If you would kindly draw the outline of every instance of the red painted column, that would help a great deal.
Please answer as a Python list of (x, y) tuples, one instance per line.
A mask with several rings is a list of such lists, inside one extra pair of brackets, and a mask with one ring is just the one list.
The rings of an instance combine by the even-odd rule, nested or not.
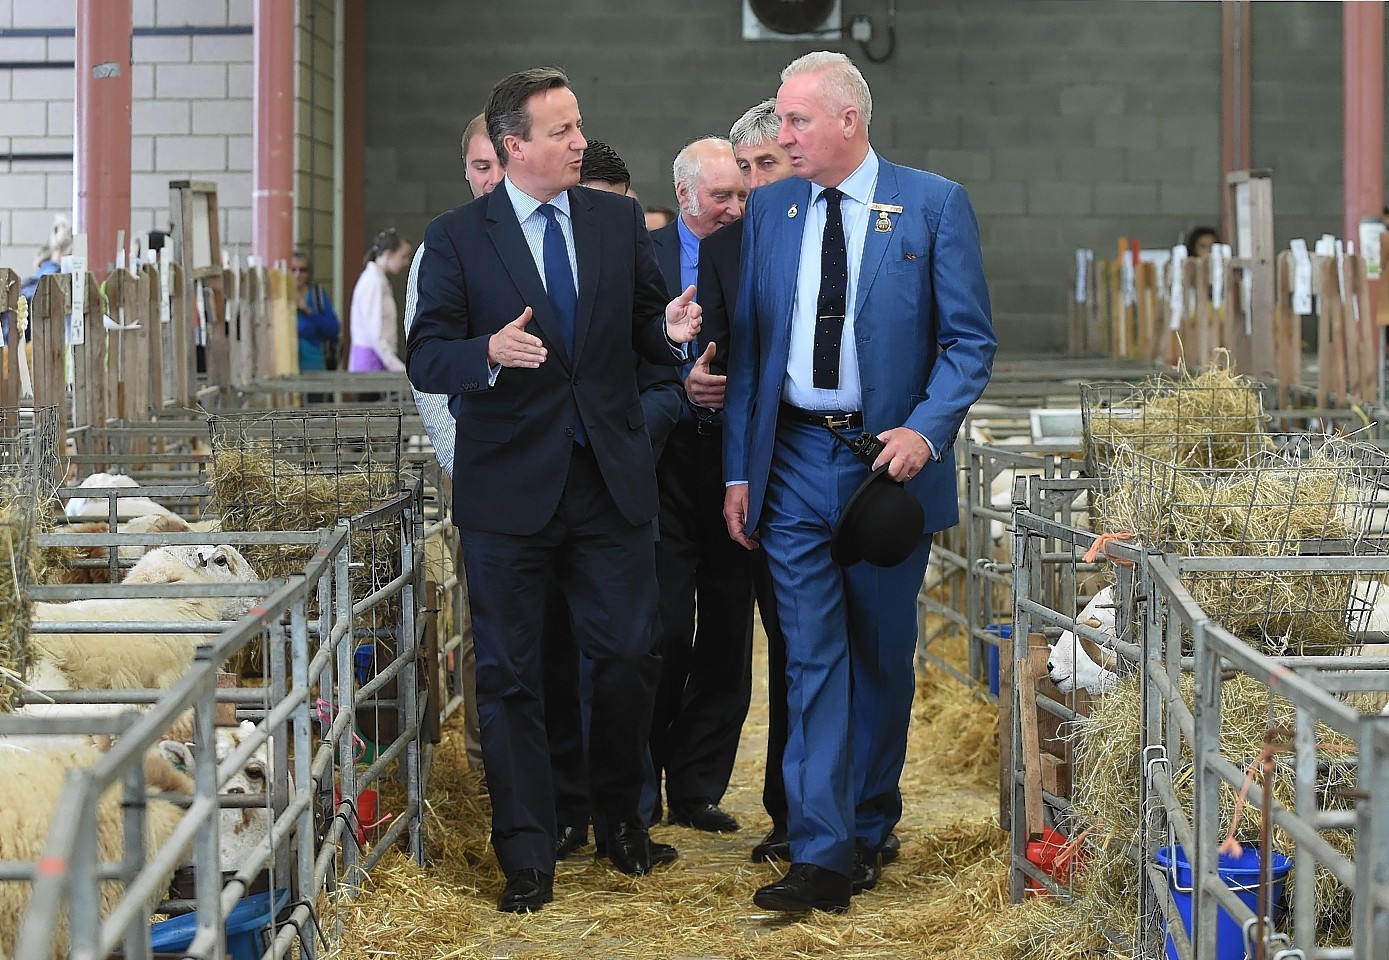
[(1363, 216), (1382, 216), (1384, 196), (1384, 8), (1381, 0), (1343, 4), (1344, 86), (1344, 237), (1358, 242), (1359, 224)]
[(88, 234), (88, 269), (102, 277), (115, 264), (118, 232), (131, 230), (131, 60), (132, 0), (77, 0), (74, 148), (74, 232)]
[(1222, 67), (1221, 84), (1222, 106), (1220, 205), (1221, 215), (1220, 232), (1222, 241), (1232, 244), (1235, 231), (1234, 212), (1227, 180), (1228, 173), (1251, 168), (1252, 142), (1252, 93), (1251, 4), (1245, 0), (1222, 0)]
[(293, 203), (295, 108), (295, 46), (296, 12), (294, 0), (256, 0), (254, 10), (255, 47), (253, 160), (253, 252), (268, 265), (289, 258), (293, 248), (294, 207)]

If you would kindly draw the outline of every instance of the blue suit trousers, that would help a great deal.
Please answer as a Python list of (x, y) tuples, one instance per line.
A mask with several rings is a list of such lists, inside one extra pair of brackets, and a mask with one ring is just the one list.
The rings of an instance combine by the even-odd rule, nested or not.
[(932, 544), (928, 535), (902, 565), (885, 570), (863, 563), (845, 569), (830, 559), (831, 533), (844, 505), (870, 471), (824, 427), (784, 421), (778, 424), (766, 499), (759, 527), (773, 579), (787, 654), (788, 728), (783, 767), (788, 805), (788, 828), (793, 860), (851, 875), (856, 838), (875, 848), (882, 845), (901, 817), (900, 779), (915, 686), (916, 602)]

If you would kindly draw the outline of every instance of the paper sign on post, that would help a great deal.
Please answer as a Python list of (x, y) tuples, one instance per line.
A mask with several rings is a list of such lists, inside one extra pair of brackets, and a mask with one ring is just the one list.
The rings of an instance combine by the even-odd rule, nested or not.
[(1172, 250), (1170, 265), (1170, 283), (1168, 304), (1169, 316), (1169, 329), (1179, 331), (1185, 309), (1184, 266), (1189, 252), (1184, 244), (1178, 244)]
[(1372, 281), (1379, 279), (1381, 272), (1381, 236), (1384, 230), (1383, 222), (1379, 218), (1365, 217), (1359, 225), (1359, 243), (1361, 254), (1365, 264), (1367, 279)]
[(1313, 275), (1311, 258), (1304, 239), (1298, 238), (1292, 240), (1290, 244), (1293, 259), (1292, 270), (1292, 309), (1295, 315), (1306, 316), (1313, 312)]
[(73, 239), (71, 263), (72, 283), (72, 311), (69, 326), (69, 342), (73, 345), (85, 344), (85, 304), (88, 239), (86, 234), (76, 234)]

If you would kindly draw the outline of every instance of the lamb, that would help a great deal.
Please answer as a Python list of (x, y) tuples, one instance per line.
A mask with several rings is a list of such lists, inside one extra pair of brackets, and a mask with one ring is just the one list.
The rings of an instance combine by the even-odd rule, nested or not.
[[(1053, 646), (1048, 663), (1049, 675), (1060, 691), (1067, 694), (1079, 686), (1097, 695), (1112, 692), (1119, 682), (1114, 668), (1118, 660), (1114, 652), (1066, 630)], [(1354, 620), (1363, 622), (1363, 632), (1389, 632), (1389, 588), (1379, 582), (1356, 579), (1351, 582), (1351, 607)], [(1117, 636), (1113, 594), (1114, 588), (1110, 586), (1099, 591), (1076, 619), (1111, 636)], [(1372, 657), (1389, 657), (1389, 643), (1366, 643), (1349, 648), (1346, 653)]]
[[(1047, 666), (1050, 678), (1061, 693), (1070, 693), (1079, 687), (1097, 695), (1111, 692), (1118, 686), (1118, 677), (1113, 668), (1117, 661), (1115, 655), (1092, 641), (1078, 636), (1072, 631), (1065, 631), (1052, 647)], [(1103, 631), (1112, 636), (1117, 636), (1113, 586), (1107, 586), (1098, 592), (1076, 618), (1077, 622)]]
[[(159, 515), (176, 520), (182, 519), (176, 514), (145, 496), (117, 499), (117, 519), (132, 519), (139, 516)], [(68, 500), (64, 508), (65, 515), (70, 518), (88, 517), (103, 518), (109, 516), (109, 502), (106, 496), (75, 497)], [(138, 483), (130, 477), (119, 474), (95, 473), (83, 480), (79, 487), (87, 488), (139, 487)]]
[[(119, 525), (119, 533), (137, 533), (189, 532), (191, 526), (180, 518), (153, 514), (135, 518)], [(86, 583), (109, 583), (109, 568), (105, 566), (95, 567), (71, 567), (58, 570), (52, 582), (69, 584)], [(70, 549), (83, 558), (99, 560), (105, 564), (109, 559), (109, 548), (102, 546), (80, 546)], [(135, 563), (149, 550), (146, 546), (133, 545), (118, 547), (118, 557), (122, 564)], [(105, 522), (92, 522), (71, 525), (60, 533), (106, 533), (109, 528)]]
[[(259, 807), (226, 808), (220, 813), (219, 830), (219, 862), (223, 871), (238, 871), (271, 830), (271, 816), (263, 801)], [(223, 793), (242, 796), (252, 795), (264, 798), (274, 777), (273, 756), (273, 740), (266, 740), (221, 788)], [(247, 719), (234, 728), (218, 728), (215, 750), (219, 766), (255, 731), (256, 725)], [(198, 748), (195, 744), (166, 739), (160, 745), (161, 754), (177, 767), (192, 770)]]
[[(93, 765), (102, 754), (96, 747), (50, 749), (14, 749), (6, 752), (6, 776), (0, 779), (0, 861), (36, 861), (40, 860), (68, 769)], [(98, 805), (98, 858), (103, 861), (119, 861), (124, 847), (119, 785), (103, 793)], [(13, 956), (20, 924), (29, 901), (31, 887), (26, 883), (0, 883), (0, 957)], [(146, 858), (151, 856), (166, 843), (183, 817), (183, 811), (172, 803), (151, 799), (146, 806)], [(145, 757), (145, 773), (150, 791), (191, 795), (194, 785), (189, 777), (175, 770), (164, 758), (152, 752)], [(101, 915), (107, 916), (120, 898), (120, 885), (106, 881), (99, 886)], [(67, 956), (67, 923), (63, 919), (53, 934), (52, 956), (55, 960)], [(147, 906), (152, 910), (163, 897), (157, 894)], [(166, 890), (172, 870), (158, 889)]]
[[(191, 665), (196, 645), (209, 641), (214, 634), (83, 634), (34, 633), (30, 639), (37, 662), (45, 661), (62, 674), (67, 686), (58, 689), (136, 689), (169, 687), (181, 677)], [(73, 621), (197, 621), (220, 622), (220, 601), (216, 598), (84, 599), (67, 603), (35, 603), (34, 622)], [(171, 582), (212, 583), (213, 579), (185, 567), (183, 575)]]

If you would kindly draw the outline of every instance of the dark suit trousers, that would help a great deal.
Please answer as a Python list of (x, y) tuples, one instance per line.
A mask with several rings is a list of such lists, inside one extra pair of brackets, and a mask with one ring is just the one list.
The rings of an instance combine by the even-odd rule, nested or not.
[(783, 770), (783, 760), (787, 735), (787, 702), (786, 647), (765, 552), (758, 550), (750, 552), (757, 606), (768, 641), (768, 721), (766, 759), (762, 803), (775, 828), (785, 829), (788, 809)]
[(632, 526), (621, 517), (589, 449), (575, 446), (557, 512), (540, 532), (529, 537), (462, 530), (461, 537), (472, 602), (483, 754), (492, 803), (492, 842), (504, 874), (528, 868), (554, 872), (555, 802), (545, 724), (542, 659), (545, 610), (556, 579), (569, 608), (575, 643), (592, 663), (593, 700), (590, 735), (589, 785), (595, 812), (609, 822), (637, 819), (652, 699), (660, 667), (651, 628), (656, 600), (652, 528), (648, 523)]
[(658, 468), (661, 494), (661, 537), (657, 573), (660, 595), (660, 651), (664, 660), (651, 733), (651, 756), (657, 772), (664, 771), (667, 801), (671, 806), (698, 799), (718, 803), (727, 789), (750, 699), (753, 598), (751, 562), (748, 552), (729, 538), (723, 518), (722, 435), (717, 427), (702, 435), (694, 422), (681, 421), (670, 436)]
[(547, 607), (543, 638), (543, 676), (546, 726), (551, 762), (557, 826), (587, 826), (591, 818), (587, 771), (588, 712), (584, 707), (588, 698), (580, 692), (589, 680), (587, 666), (580, 656), (570, 624), (568, 608), (560, 591), (556, 589)]

